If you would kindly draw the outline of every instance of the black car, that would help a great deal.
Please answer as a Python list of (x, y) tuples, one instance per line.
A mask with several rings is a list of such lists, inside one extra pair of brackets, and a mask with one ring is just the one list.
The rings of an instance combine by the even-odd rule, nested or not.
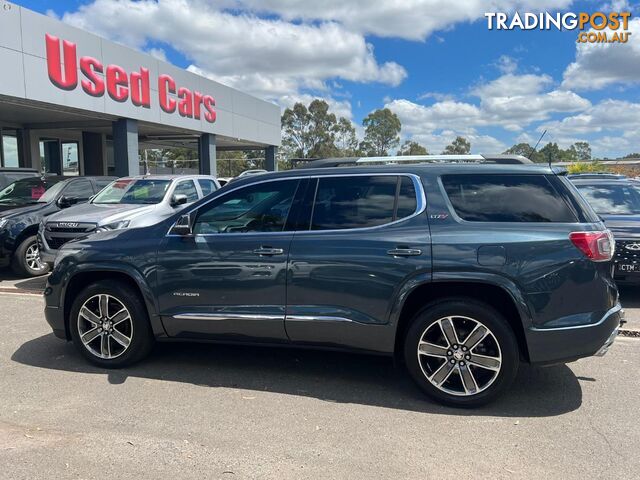
[(10, 167), (0, 167), (0, 190), (4, 189), (8, 185), (19, 179), (33, 177), (39, 177), (38, 170), (30, 168)]
[[(238, 180), (153, 226), (102, 232), (63, 245), (45, 290), (45, 315), (56, 336), (73, 341), (85, 359), (103, 368), (126, 367), (146, 356), (155, 341), (188, 340), (342, 349), (396, 356), (403, 360), (416, 383), (430, 396), (449, 405), (469, 406), (483, 404), (509, 388), (521, 361), (539, 365), (565, 362), (605, 353), (615, 337), (623, 314), (612, 274), (613, 238), (561, 170), (535, 165), (521, 157), (465, 157), (461, 159), (485, 164), (400, 164), (402, 157), (385, 159), (399, 164), (363, 167), (372, 159), (342, 159), (312, 164), (326, 167), (257, 175)], [(447, 161), (438, 156), (424, 161)]]
[(640, 183), (622, 175), (600, 174), (570, 175), (571, 180), (612, 232), (614, 236), (616, 246), (614, 258), (615, 272), (615, 278), (618, 283), (640, 283)]
[(114, 179), (109, 177), (77, 177), (47, 176), (42, 178), (29, 178), (16, 181), (0, 192), (0, 267), (11, 266), (16, 274), (24, 276), (38, 276), (47, 272), (50, 268), (40, 260), (37, 239), (37, 233), (40, 222), (46, 217), (62, 209), (78, 203), (85, 202)]

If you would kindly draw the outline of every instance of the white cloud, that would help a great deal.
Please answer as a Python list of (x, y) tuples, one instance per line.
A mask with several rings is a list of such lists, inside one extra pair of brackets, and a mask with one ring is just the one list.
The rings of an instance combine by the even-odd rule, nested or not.
[(495, 63), (494, 66), (503, 74), (511, 74), (515, 73), (518, 68), (518, 61), (514, 58), (508, 55), (501, 55)]
[(94, 0), (91, 4), (81, 5), (77, 11), (64, 14), (63, 21), (139, 49), (144, 49), (148, 43), (170, 45), (193, 63), (191, 70), (200, 72), (243, 90), (275, 98), (285, 92), (296, 92), (302, 88), (322, 88), (328, 79), (339, 78), (356, 82), (377, 82), (394, 86), (402, 82), (406, 75), (406, 69), (394, 62), (378, 63), (372, 47), (361, 34), (350, 31), (341, 24), (329, 21), (310, 24), (294, 23), (276, 18), (263, 19), (248, 13), (230, 13), (205, 0), (140, 0)]
[(286, 19), (310, 21), (319, 20), (339, 22), (353, 31), (385, 37), (402, 38), (412, 40), (423, 40), (435, 31), (447, 29), (460, 22), (472, 22), (483, 17), (486, 11), (513, 11), (517, 9), (536, 11), (563, 9), (571, 4), (573, 0), (493, 0), (489, 2), (478, 0), (348, 0), (325, 0), (321, 1), (299, 0), (236, 0), (233, 4), (249, 7), (259, 12), (274, 12)]
[[(640, 82), (640, 18), (636, 18), (629, 21), (629, 30), (630, 34), (627, 44), (610, 43), (594, 44), (578, 42), (575, 61), (568, 66), (564, 73), (563, 87), (579, 90), (596, 90), (614, 84), (631, 84)], [(607, 35), (612, 35), (612, 31), (607, 31)]]
[(159, 48), (149, 48), (146, 52), (155, 58), (162, 61), (167, 61), (166, 53), (163, 49)]

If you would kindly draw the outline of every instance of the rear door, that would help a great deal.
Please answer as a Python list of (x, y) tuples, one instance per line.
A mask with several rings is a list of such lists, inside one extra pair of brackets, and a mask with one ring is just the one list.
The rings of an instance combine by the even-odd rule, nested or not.
[(313, 188), (309, 189), (309, 218), (299, 223), (289, 254), (289, 278), (287, 292), (286, 328), (289, 338), (295, 342), (346, 346), (369, 350), (386, 351), (393, 342), (385, 329), (400, 285), (413, 275), (430, 275), (431, 261), (429, 226), (425, 214), (425, 201), (422, 184), (417, 176), (399, 174), (323, 176), (313, 180)]

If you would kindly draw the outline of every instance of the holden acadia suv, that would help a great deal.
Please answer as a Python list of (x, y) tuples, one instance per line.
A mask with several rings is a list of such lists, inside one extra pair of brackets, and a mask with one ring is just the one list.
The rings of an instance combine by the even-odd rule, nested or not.
[[(147, 356), (155, 340), (187, 340), (309, 346), (393, 355), (403, 359), (413, 379), (430, 397), (449, 405), (474, 406), (488, 402), (509, 387), (521, 362), (552, 364), (605, 353), (617, 334), (622, 312), (612, 274), (613, 238), (561, 171), (536, 165), (521, 157), (408, 157), (415, 164), (401, 165), (402, 158), (318, 160), (314, 168), (264, 174), (237, 181), (154, 226), (97, 233), (62, 246), (45, 292), (45, 315), (56, 336), (73, 341), (84, 357), (100, 367), (124, 367)], [(366, 167), (362, 163), (393, 160), (398, 164)]]

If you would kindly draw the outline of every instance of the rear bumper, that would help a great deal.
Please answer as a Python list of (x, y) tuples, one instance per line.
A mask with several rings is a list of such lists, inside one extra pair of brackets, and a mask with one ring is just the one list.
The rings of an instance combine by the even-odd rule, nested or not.
[(594, 324), (548, 329), (530, 328), (526, 334), (530, 360), (532, 364), (545, 364), (564, 363), (576, 360), (580, 358), (597, 355), (604, 355), (615, 339), (621, 322), (625, 316), (622, 307), (618, 304), (604, 315), (601, 320)]

